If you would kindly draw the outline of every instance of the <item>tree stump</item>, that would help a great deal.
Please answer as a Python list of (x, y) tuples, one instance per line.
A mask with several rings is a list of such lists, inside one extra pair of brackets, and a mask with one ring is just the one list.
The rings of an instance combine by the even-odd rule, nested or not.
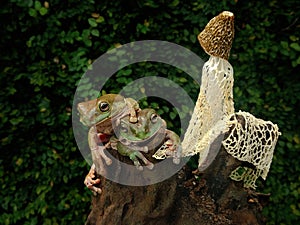
[[(261, 194), (244, 188), (242, 182), (238, 182), (232, 181), (229, 177), (230, 172), (242, 163), (234, 158), (222, 148), (221, 149), (213, 162), (202, 174), (196, 174), (186, 165), (176, 174), (167, 180), (152, 185), (135, 187), (122, 185), (103, 178), (101, 178), (102, 195), (92, 196), (92, 209), (85, 224), (88, 225), (111, 225), (115, 224), (138, 225), (159, 225), (167, 224), (184, 225), (201, 224), (226, 225), (230, 224), (247, 225), (259, 225), (264, 224), (264, 219), (261, 214), (262, 208), (268, 195)], [(129, 160), (111, 151), (111, 154), (123, 161), (129, 162)], [(148, 159), (154, 161), (148, 155)]]

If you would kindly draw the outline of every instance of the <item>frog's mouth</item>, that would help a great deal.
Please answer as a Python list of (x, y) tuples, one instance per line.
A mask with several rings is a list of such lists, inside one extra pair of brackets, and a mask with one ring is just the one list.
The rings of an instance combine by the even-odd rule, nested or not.
[(128, 109), (129, 108), (125, 107), (119, 112), (115, 111), (112, 111), (111, 115), (110, 113), (103, 113), (103, 115), (102, 116), (98, 115), (96, 111), (94, 110), (90, 110), (89, 112), (85, 111), (84, 111), (83, 107), (81, 107), (78, 105), (77, 109), (79, 113), (80, 118), (80, 122), (85, 126), (89, 127), (95, 125), (98, 127), (102, 124), (111, 124), (111, 121), (120, 119), (126, 116), (127, 116)]
[(95, 125), (97, 125), (103, 123), (108, 120), (110, 120), (110, 118), (106, 116), (103, 116), (103, 118), (100, 118), (94, 115), (92, 116), (85, 116), (84, 114), (80, 114), (79, 112), (80, 118), (80, 122), (85, 126), (89, 127)]
[(85, 126), (90, 127), (92, 125), (90, 119), (88, 119), (81, 114), (79, 113), (80, 118), (80, 122)]

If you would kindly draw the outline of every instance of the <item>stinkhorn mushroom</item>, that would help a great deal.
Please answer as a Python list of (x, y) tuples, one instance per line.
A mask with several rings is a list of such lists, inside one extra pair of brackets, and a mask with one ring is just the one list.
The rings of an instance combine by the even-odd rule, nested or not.
[[(230, 177), (236, 181), (244, 181), (244, 187), (256, 189), (255, 181), (260, 176), (264, 179), (266, 179), (272, 160), (274, 149), (280, 134), (277, 125), (271, 122), (256, 118), (249, 113), (240, 111), (235, 114), (233, 96), (233, 69), (228, 60), (229, 55), (234, 35), (234, 16), (232, 12), (224, 11), (209, 21), (205, 28), (198, 36), (200, 44), (206, 53), (210, 55), (209, 59), (204, 65), (202, 71), (202, 77), (199, 94), (192, 117), (182, 142), (182, 157), (199, 154), (198, 170), (203, 171), (209, 166), (216, 156), (222, 144), (226, 151), (238, 160), (247, 162), (253, 165), (253, 168), (247, 167), (239, 167), (232, 171)], [(223, 140), (226, 132), (226, 138)]]
[[(229, 56), (230, 51), (234, 35), (234, 15), (230, 12), (226, 11), (211, 19), (204, 30), (198, 35), (198, 39), (202, 47), (210, 57), (208, 61), (204, 65), (202, 71), (202, 78), (200, 87), (200, 91), (193, 114), (183, 140), (182, 145), (182, 156), (190, 156), (199, 153), (199, 161), (198, 170), (204, 170), (212, 161), (218, 152), (221, 145), (222, 135), (228, 130), (227, 117), (234, 113), (233, 92), (233, 68), (227, 60)], [(220, 145), (212, 147), (212, 143), (221, 135)]]

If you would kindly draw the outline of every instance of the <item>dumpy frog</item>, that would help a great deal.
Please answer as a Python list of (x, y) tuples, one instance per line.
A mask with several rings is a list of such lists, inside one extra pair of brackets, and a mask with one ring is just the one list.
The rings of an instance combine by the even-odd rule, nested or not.
[[(138, 112), (138, 119), (137, 123), (131, 123), (128, 117), (122, 118), (114, 136), (111, 138), (110, 143), (112, 148), (118, 151), (121, 155), (129, 157), (137, 168), (137, 169), (142, 170), (143, 168), (139, 160), (139, 159), (145, 164), (147, 168), (152, 169), (154, 165), (150, 161), (146, 159), (142, 152), (146, 153), (151, 150), (157, 150), (163, 152), (164, 157), (174, 157), (174, 162), (179, 163), (179, 148), (180, 139), (177, 134), (172, 131), (166, 129), (166, 122), (158, 115), (154, 109), (147, 108), (142, 110)], [(162, 145), (165, 148), (161, 149)], [(163, 157), (159, 158), (162, 159)]]
[[(102, 158), (108, 166), (113, 162), (104, 152), (105, 148), (105, 143), (109, 142), (110, 137), (114, 134), (113, 123), (117, 126), (121, 118), (128, 117), (129, 122), (137, 122), (137, 117), (136, 113), (140, 110), (138, 103), (134, 99), (130, 98), (124, 98), (123, 96), (115, 94), (108, 94), (100, 97), (96, 99), (84, 102), (79, 103), (77, 107), (80, 115), (80, 122), (86, 126), (90, 127), (88, 134), (88, 143), (91, 150), (92, 155), (94, 164), (93, 164), (89, 173), (84, 182), (89, 189), (94, 189), (93, 185), (98, 183), (101, 181), (99, 179), (95, 179), (95, 169), (100, 174), (104, 172), (104, 167)], [(98, 188), (96, 192), (100, 191)]]

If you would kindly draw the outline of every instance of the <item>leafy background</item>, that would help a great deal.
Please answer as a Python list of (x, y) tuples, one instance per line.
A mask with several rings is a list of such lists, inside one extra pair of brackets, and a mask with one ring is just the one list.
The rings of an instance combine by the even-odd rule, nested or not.
[[(246, 1), (202, 0), (195, 1), (163, 0), (127, 0), (111, 1), (107, 0), (59, 1), (10, 0), (1, 2), (0, 12), (1, 52), (0, 123), (1, 148), (0, 171), (1, 186), (0, 199), (1, 205), (0, 224), (83, 224), (89, 212), (91, 193), (83, 186), (83, 179), (89, 168), (78, 150), (72, 133), (71, 114), (72, 99), (78, 82), (90, 64), (98, 57), (107, 51), (119, 45), (138, 40), (153, 39), (168, 41), (181, 45), (193, 51), (204, 59), (208, 58), (198, 43), (196, 37), (210, 19), (225, 9), (235, 13), (236, 34), (231, 53), (230, 61), (235, 70), (235, 85), (234, 90), (235, 108), (250, 112), (260, 118), (277, 123), (282, 133), (275, 151), (273, 162), (267, 180), (259, 183), (259, 191), (272, 194), (270, 204), (263, 210), (270, 224), (296, 224), (300, 216), (300, 165), (299, 161), (300, 139), (299, 105), (300, 93), (299, 70), (300, 59), (299, 32), (299, 4), (297, 0)], [(130, 81), (143, 74), (158, 75), (172, 79), (185, 88), (195, 100), (199, 87), (176, 69), (156, 64), (146, 64), (132, 68), (126, 68), (118, 73), (116, 78), (106, 85), (104, 92), (116, 92)], [(142, 105), (156, 108), (168, 122), (169, 127), (176, 127), (176, 113), (156, 100), (144, 101)]]

